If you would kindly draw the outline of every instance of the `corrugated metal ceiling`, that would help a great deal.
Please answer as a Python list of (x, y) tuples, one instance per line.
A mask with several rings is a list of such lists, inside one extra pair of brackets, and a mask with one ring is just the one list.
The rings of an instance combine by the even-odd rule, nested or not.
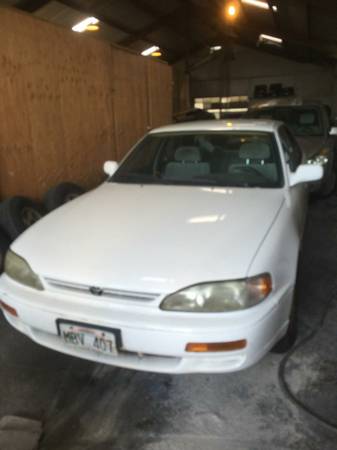
[(241, 13), (236, 23), (230, 26), (224, 21), (224, 10), (225, 0), (76, 0), (0, 0), (0, 4), (15, 6), (39, 17), (65, 27), (70, 28), (76, 23), (89, 15), (99, 18), (102, 23), (99, 31), (94, 34), (98, 37), (129, 47), (139, 52), (154, 43), (162, 48), (163, 58), (171, 62), (190, 56), (197, 52), (209, 52), (209, 46), (217, 43), (224, 45), (232, 41), (255, 48), (260, 32), (283, 37), (285, 43), (282, 49), (261, 48), (264, 50), (277, 52), (285, 56), (305, 61), (330, 62), (337, 59), (337, 0), (263, 0), (278, 7), (278, 12), (273, 14), (271, 10), (263, 10), (242, 3)]

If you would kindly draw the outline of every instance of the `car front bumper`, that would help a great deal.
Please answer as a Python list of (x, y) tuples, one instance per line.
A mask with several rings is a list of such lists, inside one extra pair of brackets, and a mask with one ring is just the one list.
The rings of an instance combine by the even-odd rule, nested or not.
[[(0, 283), (0, 299), (18, 312), (18, 318), (4, 310), (5, 317), (12, 326), (39, 344), (63, 353), (102, 363), (131, 369), (162, 373), (215, 373), (232, 372), (244, 369), (258, 362), (286, 332), (293, 290), (289, 288), (283, 291), (277, 298), (273, 296), (257, 307), (240, 312), (212, 315), (203, 314), (198, 316), (181, 313), (168, 313), (155, 308), (131, 308), (127, 305), (115, 304), (94, 298), (81, 298), (75, 295), (54, 294), (46, 291), (38, 292), (23, 287), (3, 276)], [(110, 356), (85, 349), (66, 345), (58, 334), (57, 320), (64, 320), (121, 330), (122, 345), (117, 356)], [(205, 353), (190, 353), (185, 351), (187, 343), (219, 343), (236, 341), (247, 339), (246, 349), (232, 351)]]

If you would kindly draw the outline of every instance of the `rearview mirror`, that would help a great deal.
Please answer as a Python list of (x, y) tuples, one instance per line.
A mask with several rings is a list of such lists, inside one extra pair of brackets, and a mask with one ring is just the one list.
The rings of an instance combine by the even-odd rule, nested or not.
[(303, 164), (305, 165), (300, 165), (294, 173), (290, 173), (289, 179), (290, 181), (290, 186), (294, 186), (302, 183), (311, 182), (317, 181), (322, 179), (324, 171), (322, 165), (317, 165)]
[(106, 161), (104, 164), (103, 169), (106, 175), (107, 175), (110, 177), (117, 171), (118, 167), (118, 163), (115, 161)]

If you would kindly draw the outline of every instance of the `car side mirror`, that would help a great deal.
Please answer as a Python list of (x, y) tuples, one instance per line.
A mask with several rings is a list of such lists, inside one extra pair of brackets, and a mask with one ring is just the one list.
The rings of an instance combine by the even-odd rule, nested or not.
[(332, 126), (329, 133), (331, 136), (337, 136), (337, 126)]
[(118, 167), (118, 163), (115, 161), (106, 161), (103, 166), (103, 169), (106, 175), (107, 175), (110, 177), (117, 171)]
[(317, 181), (322, 179), (324, 171), (322, 165), (316, 165), (304, 164), (300, 165), (294, 173), (290, 173), (289, 178), (289, 183), (291, 187), (302, 183), (312, 182)]

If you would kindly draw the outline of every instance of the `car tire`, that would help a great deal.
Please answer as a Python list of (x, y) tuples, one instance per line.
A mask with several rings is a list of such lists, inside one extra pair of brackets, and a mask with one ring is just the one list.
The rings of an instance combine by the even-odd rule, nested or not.
[(298, 333), (297, 302), (295, 297), (292, 303), (289, 319), (289, 323), (288, 328), (286, 333), (274, 346), (271, 351), (274, 353), (280, 354), (288, 352), (294, 345), (296, 341)]
[(333, 194), (335, 190), (336, 184), (336, 175), (335, 158), (331, 158), (333, 159), (329, 162), (329, 171), (328, 175), (319, 192), (319, 193), (322, 198), (326, 198)]
[(16, 196), (11, 198), (10, 198), (1, 203), (0, 208), (0, 225), (10, 239), (14, 240), (24, 231), (45, 215), (46, 211), (43, 205), (28, 198), (20, 196)]
[(53, 210), (70, 201), (83, 194), (85, 191), (82, 187), (76, 184), (68, 182), (64, 182), (57, 185), (48, 190), (44, 198), (44, 204), (48, 212)]
[(0, 231), (0, 273), (2, 273), (4, 268), (4, 264), (5, 256), (10, 245), (10, 240), (8, 236), (1, 230)]
[(333, 194), (335, 190), (336, 180), (336, 176), (333, 170), (332, 170), (330, 175), (326, 182), (321, 189), (320, 192), (321, 197), (326, 198)]

